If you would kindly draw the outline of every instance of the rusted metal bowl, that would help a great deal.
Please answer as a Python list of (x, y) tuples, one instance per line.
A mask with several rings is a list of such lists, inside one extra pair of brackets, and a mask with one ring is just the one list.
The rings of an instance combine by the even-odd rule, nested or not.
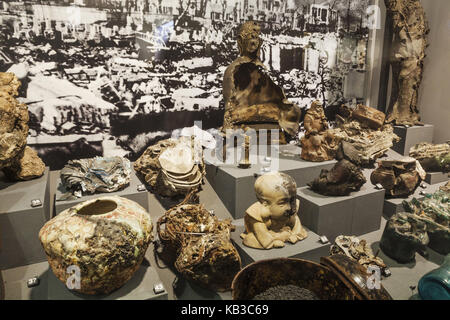
[(313, 292), (322, 300), (350, 300), (354, 298), (353, 294), (331, 270), (324, 266), (310, 261), (292, 258), (281, 258), (277, 259), (265, 260), (255, 262), (242, 269), (235, 277), (232, 283), (232, 296), (234, 300), (250, 300), (257, 295), (275, 286), (294, 285), (307, 289)]
[(387, 300), (392, 299), (385, 289), (381, 286), (379, 290), (372, 290), (367, 287), (366, 283), (369, 276), (366, 269), (344, 255), (337, 254), (329, 257), (325, 257), (321, 258), (321, 264), (306, 260), (291, 258), (283, 258), (258, 261), (251, 264), (242, 269), (235, 277), (232, 283), (232, 298), (235, 300), (251, 300), (257, 295), (275, 286), (280, 286), (293, 285), (307, 289), (313, 292), (321, 300)]

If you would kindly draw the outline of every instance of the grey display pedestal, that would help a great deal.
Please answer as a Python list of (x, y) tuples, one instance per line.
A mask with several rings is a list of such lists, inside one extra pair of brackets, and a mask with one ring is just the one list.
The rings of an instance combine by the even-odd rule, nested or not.
[(432, 125), (426, 125), (422, 126), (413, 126), (409, 127), (399, 126), (394, 126), (394, 133), (402, 139), (397, 143), (395, 143), (392, 149), (404, 156), (409, 156), (410, 148), (419, 143), (424, 142), (433, 142), (434, 126)]
[[(66, 287), (62, 282), (58, 280), (50, 269), (47, 262), (43, 262), (26, 266), (5, 270), (3, 272), (5, 282), (6, 300), (90, 300), (168, 300), (168, 295), (166, 291), (159, 294), (154, 293), (153, 288), (155, 284), (161, 283), (160, 279), (154, 268), (145, 264), (145, 260), (144, 262), (129, 281), (123, 286), (117, 290), (106, 296), (95, 296), (85, 295), (70, 291)], [(35, 276), (39, 277), (41, 283), (37, 286), (32, 288), (27, 288), (27, 280)]]
[(426, 175), (425, 182), (431, 185), (436, 184), (443, 182), (446, 182), (450, 180), (450, 173), (436, 172), (428, 172)]
[[(281, 152), (277, 157), (272, 157), (271, 163), (264, 162), (264, 155), (258, 155), (259, 162), (246, 169), (238, 168), (237, 163), (233, 164), (224, 164), (216, 159), (210, 157), (206, 157), (206, 176), (209, 182), (234, 219), (238, 219), (243, 218), (247, 208), (257, 201), (254, 190), (254, 184), (257, 177), (265, 173), (261, 170), (265, 167), (269, 167), (274, 171), (278, 171), (283, 172), (291, 176), (296, 182), (298, 187), (302, 187), (316, 178), (320, 173), (322, 169), (331, 169), (336, 162), (335, 160), (323, 162), (311, 162), (305, 161), (300, 158), (301, 148), (294, 146), (277, 146)], [(283, 151), (288, 148), (292, 150), (290, 156), (286, 156)]]
[(282, 258), (299, 258), (319, 262), (320, 257), (329, 255), (330, 242), (323, 244), (321, 243), (317, 234), (305, 228), (308, 233), (308, 237), (294, 244), (286, 243), (284, 248), (276, 248), (268, 250), (250, 248), (244, 245), (240, 236), (245, 230), (244, 219), (234, 220), (232, 224), (236, 226), (236, 230), (232, 233), (231, 238), (241, 257), (243, 267), (249, 264), (260, 260)]
[(405, 212), (402, 204), (405, 199), (408, 203), (414, 198), (420, 200), (424, 198), (424, 194), (421, 194), (422, 192), (427, 193), (433, 193), (439, 190), (439, 188), (448, 182), (443, 182), (438, 184), (430, 185), (424, 182), (425, 188), (418, 186), (414, 193), (408, 197), (400, 198), (395, 198), (385, 199), (383, 209), (383, 214), (386, 218), (390, 218), (395, 214), (399, 212)]
[(56, 199), (60, 198), (66, 191), (64, 187), (61, 183), (60, 177), (58, 177), (56, 187), (57, 185), (55, 196), (55, 215), (82, 202), (93, 199), (103, 196), (117, 196), (124, 197), (136, 202), (148, 211), (148, 196), (146, 188), (144, 187), (143, 191), (138, 191), (138, 186), (143, 184), (132, 169), (130, 176), (130, 182), (129, 186), (124, 189), (120, 191), (109, 193), (101, 193), (90, 195), (86, 195), (78, 199), (72, 200), (60, 201), (56, 201)]
[[(43, 176), (34, 180), (15, 182), (8, 182), (0, 175), (0, 241), (2, 245), (0, 252), (0, 269), (7, 269), (39, 262), (46, 260), (45, 254), (38, 237), (39, 232), (41, 228), (49, 218), (50, 213), (50, 193), (48, 180), (49, 178), (49, 170), (47, 167)], [(32, 200), (40, 200), (42, 205), (35, 207), (31, 207)]]
[(369, 181), (357, 192), (353, 192), (351, 195), (338, 197), (324, 196), (314, 192), (308, 187), (299, 188), (297, 194), (300, 201), (300, 209), (299, 214), (302, 224), (313, 231), (318, 234), (327, 236), (330, 242), (334, 242), (335, 238), (339, 235), (353, 235), (358, 236), (379, 229), (383, 210), (383, 205), (385, 190), (377, 190)]
[(231, 291), (223, 292), (216, 292), (209, 290), (205, 289), (187, 281), (185, 281), (185, 285), (184, 289), (177, 297), (178, 300), (232, 300)]

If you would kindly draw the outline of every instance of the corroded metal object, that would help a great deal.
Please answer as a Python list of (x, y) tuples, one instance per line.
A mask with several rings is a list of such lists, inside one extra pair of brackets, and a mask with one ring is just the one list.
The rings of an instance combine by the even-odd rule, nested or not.
[(385, 154), (393, 145), (393, 143), (401, 140), (398, 136), (394, 134), (392, 125), (384, 124), (384, 116), (380, 111), (367, 106), (359, 105), (354, 111), (343, 108), (346, 111), (344, 116), (338, 115), (338, 126), (334, 129), (330, 129), (335, 138), (341, 140), (341, 147), (337, 154), (337, 158), (346, 158), (356, 164), (361, 165), (368, 165), (372, 163), (378, 158)]
[(426, 174), (418, 161), (412, 158), (404, 157), (406, 158), (395, 160), (382, 160), (378, 161), (378, 168), (372, 172), (370, 179), (373, 185), (381, 184), (386, 191), (386, 195), (392, 197), (406, 197), (414, 192), (424, 178), (425, 179)]
[(427, 194), (423, 200), (418, 200), (414, 197), (410, 202), (404, 201), (403, 203), (405, 210), (418, 216), (426, 225), (426, 230), (430, 241), (429, 242), (428, 247), (441, 254), (446, 255), (450, 253), (450, 191), (438, 191), (432, 194)]
[(440, 189), (441, 191), (450, 192), (450, 181), (445, 185), (440, 187)]
[(410, 149), (409, 156), (414, 158), (419, 161), (422, 166), (424, 170), (434, 172), (432, 171), (450, 172), (450, 141), (444, 144), (440, 144), (422, 143), (416, 145)]
[(321, 300), (390, 300), (392, 299), (381, 284), (379, 290), (371, 290), (367, 285), (370, 281), (370, 276), (365, 268), (346, 256), (338, 254), (330, 257), (321, 258), (321, 264), (306, 260), (291, 258), (282, 258), (258, 261), (247, 266), (239, 272), (233, 280), (232, 289), (232, 296), (233, 300), (248, 300), (265, 291), (276, 286), (294, 285), (310, 290)]
[(426, 230), (427, 228), (426, 223), (415, 214), (405, 213), (397, 213), (389, 219), (386, 225), (380, 241), (380, 248), (385, 254), (400, 263), (407, 263), (415, 260), (415, 253), (418, 252), (424, 253), (429, 242), (429, 238)]
[(359, 167), (347, 160), (343, 159), (336, 163), (334, 167), (330, 170), (323, 169), (320, 174), (320, 176), (308, 184), (312, 190), (320, 194), (330, 196), (345, 196), (354, 191), (358, 191), (366, 181), (362, 171)]
[(197, 189), (201, 185), (206, 174), (202, 147), (200, 141), (196, 139), (194, 141), (189, 137), (182, 137), (178, 139), (169, 139), (160, 141), (156, 144), (148, 148), (134, 164), (134, 169), (143, 176), (147, 184), (158, 194), (171, 197), (188, 194), (192, 190)]
[[(84, 294), (94, 295), (99, 294), (108, 294), (125, 284), (139, 268), (149, 244), (153, 240), (152, 223), (149, 213), (136, 203), (125, 198), (109, 196), (106, 196), (84, 202), (64, 211), (46, 223), (39, 232), (39, 237), (48, 259), (49, 264), (56, 277), (66, 285), (71, 284), (68, 288)], [(71, 276), (75, 265), (80, 271), (79, 280)]]
[(319, 162), (331, 160), (335, 158), (339, 146), (340, 140), (334, 135), (332, 130), (328, 130), (328, 125), (323, 108), (319, 101), (314, 101), (312, 104), (310, 109), (306, 113), (304, 121), (305, 135), (300, 141), (302, 149), (301, 158), (307, 161)]
[(241, 259), (230, 239), (230, 234), (234, 227), (229, 220), (220, 220), (201, 205), (193, 204), (186, 204), (189, 194), (185, 201), (167, 211), (157, 222), (157, 231), (163, 246), (163, 259), (169, 264), (174, 264), (176, 270), (187, 279), (192, 281), (203, 287), (216, 291), (230, 291), (232, 278), (241, 269)]
[(375, 256), (370, 246), (365, 239), (361, 240), (354, 236), (348, 236), (340, 235), (335, 239), (335, 243), (330, 247), (330, 255), (343, 254), (356, 261), (364, 267), (375, 266), (381, 269), (382, 274), (390, 274), (388, 270), (387, 271), (387, 266), (381, 258), (377, 256)]
[(427, 46), (427, 36), (429, 29), (424, 10), (419, 0), (384, 0), (390, 17), (391, 15), (394, 32), (394, 37), (390, 57), (390, 61), (392, 68), (393, 79), (391, 101), (387, 111), (387, 122), (397, 125), (414, 125), (419, 124), (420, 118), (418, 107), (418, 94), (423, 74), (423, 65), (426, 54), (425, 50)]
[(259, 125), (254, 128), (264, 129), (281, 128), (290, 135), (294, 136), (298, 133), (301, 111), (299, 107), (293, 103), (287, 100), (282, 88), (275, 84), (267, 73), (264, 66), (259, 57), (262, 44), (262, 39), (260, 38), (261, 28), (256, 22), (251, 21), (243, 24), (240, 28), (237, 42), (241, 56), (232, 62), (230, 66), (225, 71), (223, 83), (223, 94), (225, 102), (225, 113), (223, 127), (223, 131), (230, 129), (236, 129), (246, 126)]
[(278, 172), (271, 172), (263, 175), (258, 178), (255, 183), (255, 190), (258, 201), (251, 206), (246, 210), (244, 218), (245, 228), (245, 233), (240, 235), (243, 240), (243, 244), (249, 247), (260, 249), (268, 249), (284, 247), (286, 242), (295, 243), (304, 239), (307, 237), (307, 232), (302, 226), (298, 214), (300, 203), (296, 195), (296, 184), (293, 178), (286, 174)]
[(249, 160), (250, 154), (250, 136), (246, 135), (245, 134), (243, 145), (244, 154), (243, 158), (240, 162), (239, 164), (239, 168), (241, 168), (246, 169), (251, 167), (250, 158)]
[(70, 160), (61, 171), (60, 175), (62, 184), (67, 191), (75, 192), (80, 191), (84, 194), (93, 194), (97, 192), (104, 193), (114, 192), (122, 189), (130, 184), (131, 165), (129, 160), (121, 157), (96, 157), (78, 160)]
[(21, 84), (17, 77), (12, 73), (1, 73), (0, 74), (0, 171), (2, 168), (7, 177), (12, 180), (30, 180), (42, 176), (45, 170), (45, 165), (34, 150), (26, 146), (28, 133), (28, 124), (29, 118), (27, 106), (18, 102), (16, 97)]

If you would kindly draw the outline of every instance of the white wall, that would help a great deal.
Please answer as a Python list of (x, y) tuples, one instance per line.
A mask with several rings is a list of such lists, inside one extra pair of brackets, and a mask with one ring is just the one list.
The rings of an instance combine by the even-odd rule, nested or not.
[(423, 81), (419, 93), (419, 107), (423, 122), (435, 125), (434, 140), (435, 143), (442, 143), (450, 139), (450, 0), (422, 0), (421, 2), (424, 8), (429, 24), (431, 30), (429, 36), (429, 46), (426, 51), (427, 56), (425, 60)]

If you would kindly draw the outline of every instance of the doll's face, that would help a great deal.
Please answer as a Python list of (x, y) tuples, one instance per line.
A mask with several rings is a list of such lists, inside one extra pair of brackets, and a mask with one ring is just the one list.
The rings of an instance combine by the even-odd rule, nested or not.
[(295, 191), (293, 192), (286, 192), (286, 190), (281, 190), (276, 190), (272, 191), (269, 195), (265, 195), (266, 205), (269, 209), (271, 214), (272, 219), (278, 219), (291, 217), (292, 215), (296, 214), (297, 208), (296, 199), (296, 195)]

